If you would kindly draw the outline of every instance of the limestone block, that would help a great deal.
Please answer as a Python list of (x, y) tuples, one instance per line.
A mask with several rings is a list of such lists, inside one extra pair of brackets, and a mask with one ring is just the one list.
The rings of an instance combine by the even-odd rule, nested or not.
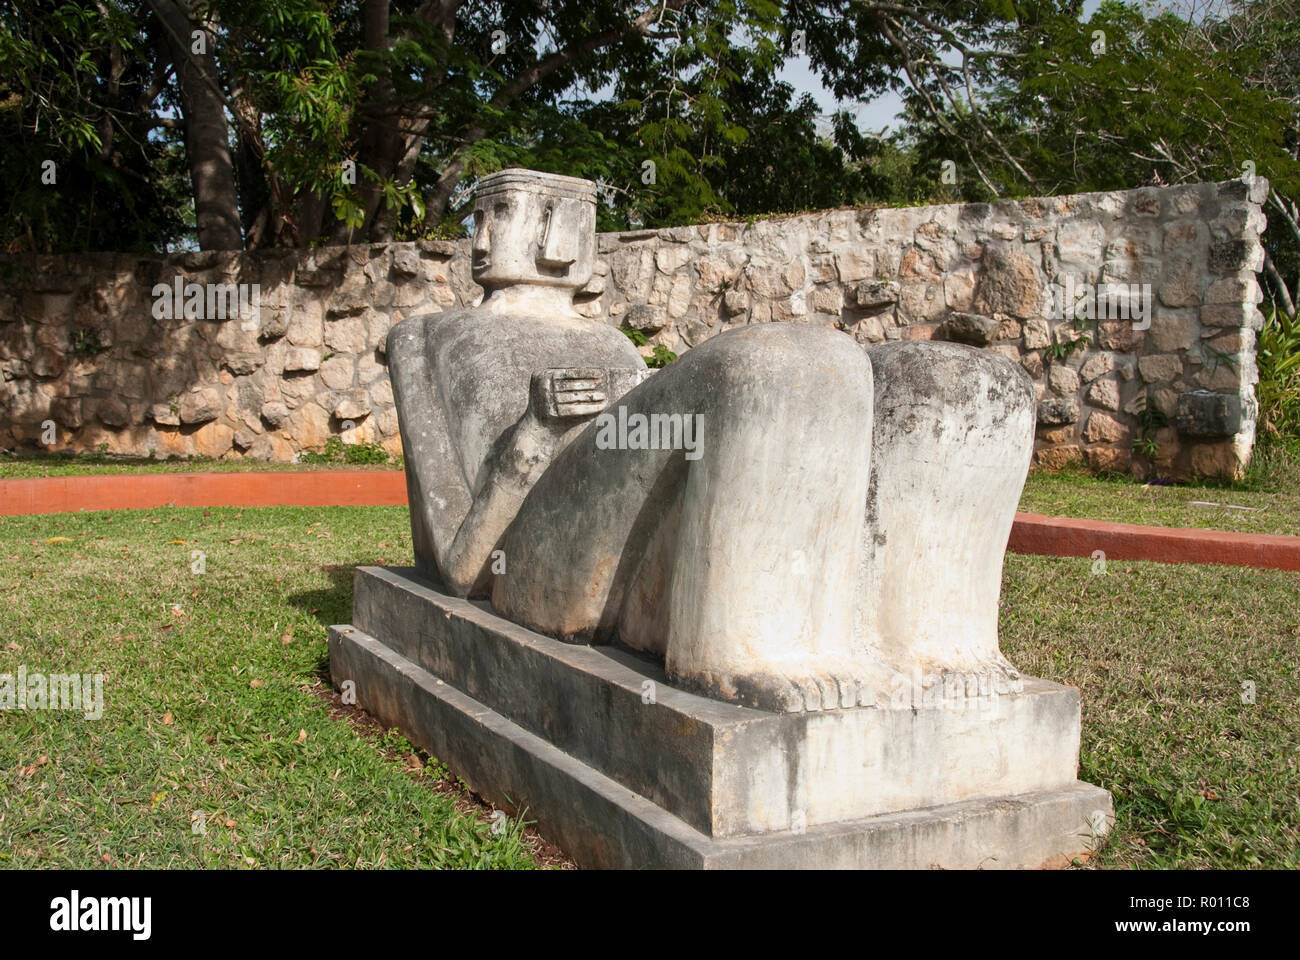
[(273, 429), (281, 427), (289, 418), (289, 410), (283, 402), (277, 401), (271, 401), (263, 404), (260, 410), (260, 417)]
[(980, 347), (989, 345), (999, 336), (1000, 322), (990, 317), (967, 313), (951, 313), (942, 325), (944, 339)]
[(1085, 398), (1088, 403), (1105, 410), (1116, 411), (1120, 409), (1120, 395), (1118, 382), (1111, 378), (1095, 380), (1089, 387)]
[(1162, 267), (1161, 261), (1148, 258), (1134, 258), (1130, 259), (1109, 259), (1104, 262), (1101, 276), (1102, 282), (1121, 282), (1131, 284), (1157, 284), (1160, 278)]
[(216, 421), (206, 423), (193, 433), (191, 439), (194, 452), (198, 455), (216, 459), (224, 456), (232, 449), (234, 433), (233, 428)]
[(1080, 411), (1078, 398), (1074, 396), (1045, 399), (1038, 404), (1037, 415), (1037, 421), (1039, 425), (1053, 426), (1074, 423), (1078, 421)]
[(179, 414), (179, 405), (170, 403), (156, 403), (151, 406), (149, 414), (153, 421), (159, 425), (174, 426), (179, 426), (181, 422)]
[(1057, 446), (1041, 448), (1036, 451), (1035, 460), (1039, 465), (1051, 470), (1058, 470), (1072, 464), (1080, 462), (1083, 458), (1081, 447), (1076, 444), (1062, 444)]
[(983, 267), (978, 280), (973, 306), (975, 312), (987, 315), (998, 313), (1025, 319), (1039, 315), (1042, 307), (1042, 280), (1035, 261), (1006, 247), (1000, 246), (985, 252)]
[(110, 396), (98, 402), (96, 413), (100, 421), (107, 426), (120, 428), (126, 426), (131, 422), (129, 409), (126, 403), (120, 397)]
[(1085, 440), (1090, 443), (1102, 442), (1113, 443), (1123, 440), (1128, 435), (1128, 429), (1121, 423), (1109, 414), (1094, 410), (1088, 417), (1083, 434)]
[(393, 250), (392, 261), (390, 276), (395, 280), (400, 281), (422, 277), (422, 264), (418, 252), (410, 247), (403, 246)]
[(1112, 445), (1101, 444), (1088, 447), (1084, 452), (1086, 461), (1090, 468), (1098, 473), (1116, 473), (1125, 472), (1129, 468), (1132, 458), (1131, 448), (1124, 444)]
[(335, 402), (333, 409), (333, 416), (340, 421), (348, 420), (359, 421), (368, 416), (371, 412), (367, 400), (366, 390), (353, 390), (340, 395)]
[(1263, 293), (1253, 272), (1246, 274), (1240, 274), (1216, 279), (1208, 286), (1205, 296), (1205, 303), (1209, 305), (1256, 304), (1262, 301)]
[(1232, 239), (1210, 244), (1207, 266), (1212, 273), (1223, 275), (1228, 274), (1237, 274), (1247, 269), (1254, 270), (1261, 269), (1263, 260), (1262, 248), (1256, 240)]
[(322, 354), (320, 349), (316, 348), (294, 346), (287, 349), (284, 359), (283, 368), (286, 373), (293, 372), (308, 372), (320, 369)]
[(1100, 225), (1083, 219), (1064, 222), (1057, 227), (1056, 252), (1061, 261), (1090, 263), (1099, 258), (1105, 238), (1105, 229)]
[(243, 376), (251, 374), (257, 370), (263, 363), (263, 355), (259, 352), (247, 352), (245, 353), (236, 353), (225, 355), (222, 359), (222, 365), (228, 372), (236, 376)]
[(179, 416), (181, 424), (197, 424), (215, 420), (223, 412), (225, 405), (222, 393), (217, 387), (203, 387), (186, 394), (179, 401)]
[(290, 414), (288, 421), (288, 431), (301, 450), (319, 450), (333, 433), (330, 422), (330, 413), (314, 402), (305, 402)]
[(859, 249), (836, 254), (834, 258), (835, 266), (840, 282), (849, 283), (867, 280), (873, 276), (875, 269), (875, 258), (871, 250)]
[(356, 354), (362, 352), (367, 346), (367, 332), (363, 318), (359, 316), (350, 316), (325, 323), (324, 344), (330, 350), (336, 353)]
[(1136, 330), (1132, 322), (1123, 320), (1098, 321), (1098, 344), (1102, 349), (1128, 353), (1132, 353), (1139, 349), (1145, 341), (1145, 331)]
[(660, 272), (671, 275), (692, 260), (693, 253), (689, 245), (683, 244), (670, 244), (659, 247), (655, 253), (655, 265)]
[(1241, 397), (1237, 394), (1221, 393), (1209, 390), (1196, 390), (1181, 393), (1177, 398), (1175, 425), (1181, 435), (1199, 438), (1228, 437), (1236, 434), (1241, 430), (1244, 419), (1244, 411)]
[(623, 325), (631, 329), (640, 331), (648, 335), (652, 335), (661, 331), (668, 325), (669, 319), (661, 310), (646, 304), (634, 304), (628, 308), (623, 320)]
[(1114, 354), (1106, 352), (1093, 352), (1086, 359), (1079, 372), (1081, 379), (1085, 382), (1089, 382), (1113, 370), (1115, 366), (1115, 359)]
[(737, 290), (727, 290), (723, 296), (723, 304), (724, 312), (730, 317), (738, 316), (745, 313), (749, 309), (750, 298), (747, 293)]
[(1145, 332), (1152, 348), (1162, 352), (1172, 352), (1186, 348), (1198, 341), (1200, 334), (1200, 328), (1196, 309), (1167, 310), (1158, 308), (1151, 320), (1151, 328)]
[(1027, 349), (1036, 350), (1048, 347), (1051, 343), (1051, 331), (1048, 321), (1042, 318), (1034, 317), (1026, 320), (1023, 326), (1023, 333), (1024, 345)]
[(1076, 371), (1061, 363), (1051, 363), (1048, 372), (1048, 383), (1052, 390), (1058, 394), (1064, 396), (1074, 395), (1078, 390), (1080, 385), (1080, 379)]
[(1159, 288), (1158, 294), (1161, 302), (1166, 306), (1174, 307), (1198, 305), (1201, 301), (1200, 294), (1201, 270), (1191, 259), (1180, 258), (1166, 263), (1164, 276)]
[(1148, 383), (1163, 383), (1171, 381), (1181, 376), (1183, 369), (1183, 359), (1177, 354), (1169, 353), (1144, 356), (1139, 358), (1138, 365), (1142, 379)]
[(887, 306), (898, 302), (901, 288), (897, 282), (893, 281), (868, 280), (858, 284), (854, 291), (855, 300), (858, 306), (864, 308), (873, 308)]
[(911, 324), (924, 323), (940, 319), (946, 312), (941, 284), (920, 280), (902, 282), (898, 307), (899, 317), (904, 323)]

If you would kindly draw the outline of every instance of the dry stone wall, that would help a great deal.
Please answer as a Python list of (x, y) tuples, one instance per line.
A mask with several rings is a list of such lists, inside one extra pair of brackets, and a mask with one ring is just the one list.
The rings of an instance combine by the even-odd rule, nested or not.
[[(1039, 394), (1037, 462), (1054, 468), (1076, 462), (1095, 470), (1228, 476), (1248, 459), (1255, 433), (1255, 356), (1265, 181), (1152, 188), (987, 204), (836, 210), (787, 218), (600, 235), (596, 275), (578, 298), (586, 316), (645, 333), (647, 354), (659, 343), (679, 353), (726, 329), (748, 323), (785, 322), (832, 325), (866, 345), (897, 339), (952, 339), (1002, 353), (1029, 372)], [(402, 318), (477, 303), (483, 294), (469, 276), (467, 243), (423, 242), (295, 251), (0, 258), (0, 447), (290, 459), (341, 432), (346, 442), (370, 441), (401, 451), (384, 354), (386, 331)], [(239, 315), (236, 297), (211, 303), (211, 289), (248, 292), (256, 283), (258, 310)]]

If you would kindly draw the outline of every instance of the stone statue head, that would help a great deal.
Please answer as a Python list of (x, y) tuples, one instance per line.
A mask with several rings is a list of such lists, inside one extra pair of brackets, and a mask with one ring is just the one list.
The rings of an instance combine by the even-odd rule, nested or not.
[(484, 177), (476, 188), (472, 253), (472, 273), (475, 281), (489, 291), (514, 285), (537, 285), (577, 289), (586, 284), (592, 274), (595, 245), (595, 185), (589, 180), (512, 168)]

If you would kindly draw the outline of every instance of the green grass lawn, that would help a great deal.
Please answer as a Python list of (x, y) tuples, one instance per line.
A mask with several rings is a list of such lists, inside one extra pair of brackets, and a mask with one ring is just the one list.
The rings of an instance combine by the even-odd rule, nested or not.
[[(349, 620), (353, 565), (412, 561), (407, 514), (402, 507), (346, 508), (173, 509), (0, 518), (0, 674), (28, 671), (104, 673), (105, 712), (102, 720), (45, 711), (0, 712), (0, 867), (308, 867), (529, 867), (557, 860), (517, 821), (493, 836), (488, 810), (469, 803), (445, 768), (338, 709), (327, 695), (325, 625)], [(1002, 628), (1004, 651), (1022, 671), (1081, 687), (1084, 707), (1081, 776), (1115, 792), (1118, 820), (1114, 838), (1093, 862), (1104, 867), (1300, 867), (1300, 670), (1300, 575), (1236, 568), (1111, 562), (1105, 576), (1093, 576), (1091, 559), (1007, 557)], [(204, 550), (206, 573), (192, 573), (192, 550)], [(1242, 682), (1255, 683), (1255, 704), (1242, 703)], [(194, 832), (199, 810), (207, 832)]]
[(1300, 445), (1285, 446), (1276, 442), (1257, 446), (1251, 466), (1242, 481), (1230, 483), (1207, 482), (1172, 485), (1143, 485), (1125, 476), (1099, 477), (1071, 470), (1054, 473), (1036, 470), (1029, 477), (1019, 506), (1022, 511), (1051, 515), (1150, 525), (1275, 534), (1300, 535)]
[[(400, 737), (377, 738), (364, 724), (351, 721), (328, 700), (326, 624), (349, 621), (352, 566), (373, 563), (408, 563), (412, 560), (407, 511), (400, 507), (354, 508), (173, 509), (0, 518), (0, 675), (32, 671), (105, 674), (103, 719), (50, 711), (0, 712), (0, 867), (393, 867), (531, 867), (541, 862), (532, 842), (516, 820), (494, 834), (489, 811), (469, 803), (437, 765), (426, 764)], [(206, 573), (194, 574), (193, 550), (203, 550)]]
[(1253, 533), (1300, 535), (1300, 487), (1284, 490), (1249, 490), (1231, 487), (1186, 485), (1164, 486), (1140, 484), (1129, 478), (1101, 478), (1070, 471), (1055, 473), (1036, 471), (1028, 479), (1019, 505), (1020, 511), (1050, 515), (1157, 526), (1212, 529)]
[(144, 458), (124, 458), (94, 454), (76, 455), (0, 455), (0, 479), (97, 475), (220, 472), (333, 470), (343, 469), (352, 470), (362, 469), (385, 470), (401, 469), (399, 462), (373, 464), (333, 463), (282, 463), (244, 459), (210, 459), (202, 458), (155, 460)]
[[(1011, 555), (1006, 556), (1000, 632), (1004, 654), (1023, 672), (1080, 687), (1083, 707), (1080, 777), (1113, 791), (1118, 819), (1111, 839), (1096, 862), (1102, 867), (1183, 868), (1300, 868), (1300, 573), (1238, 568), (1111, 561), (1102, 575), (1094, 575), (1092, 560)], [(1246, 681), (1254, 684), (1254, 703), (1243, 702)]]

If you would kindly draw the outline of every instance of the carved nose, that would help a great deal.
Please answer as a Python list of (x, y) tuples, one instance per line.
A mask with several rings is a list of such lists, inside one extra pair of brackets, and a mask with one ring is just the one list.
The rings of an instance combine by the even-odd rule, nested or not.
[(475, 232), (474, 240), (472, 248), (475, 253), (485, 253), (489, 251), (490, 247), (490, 221), (483, 223), (481, 227)]

